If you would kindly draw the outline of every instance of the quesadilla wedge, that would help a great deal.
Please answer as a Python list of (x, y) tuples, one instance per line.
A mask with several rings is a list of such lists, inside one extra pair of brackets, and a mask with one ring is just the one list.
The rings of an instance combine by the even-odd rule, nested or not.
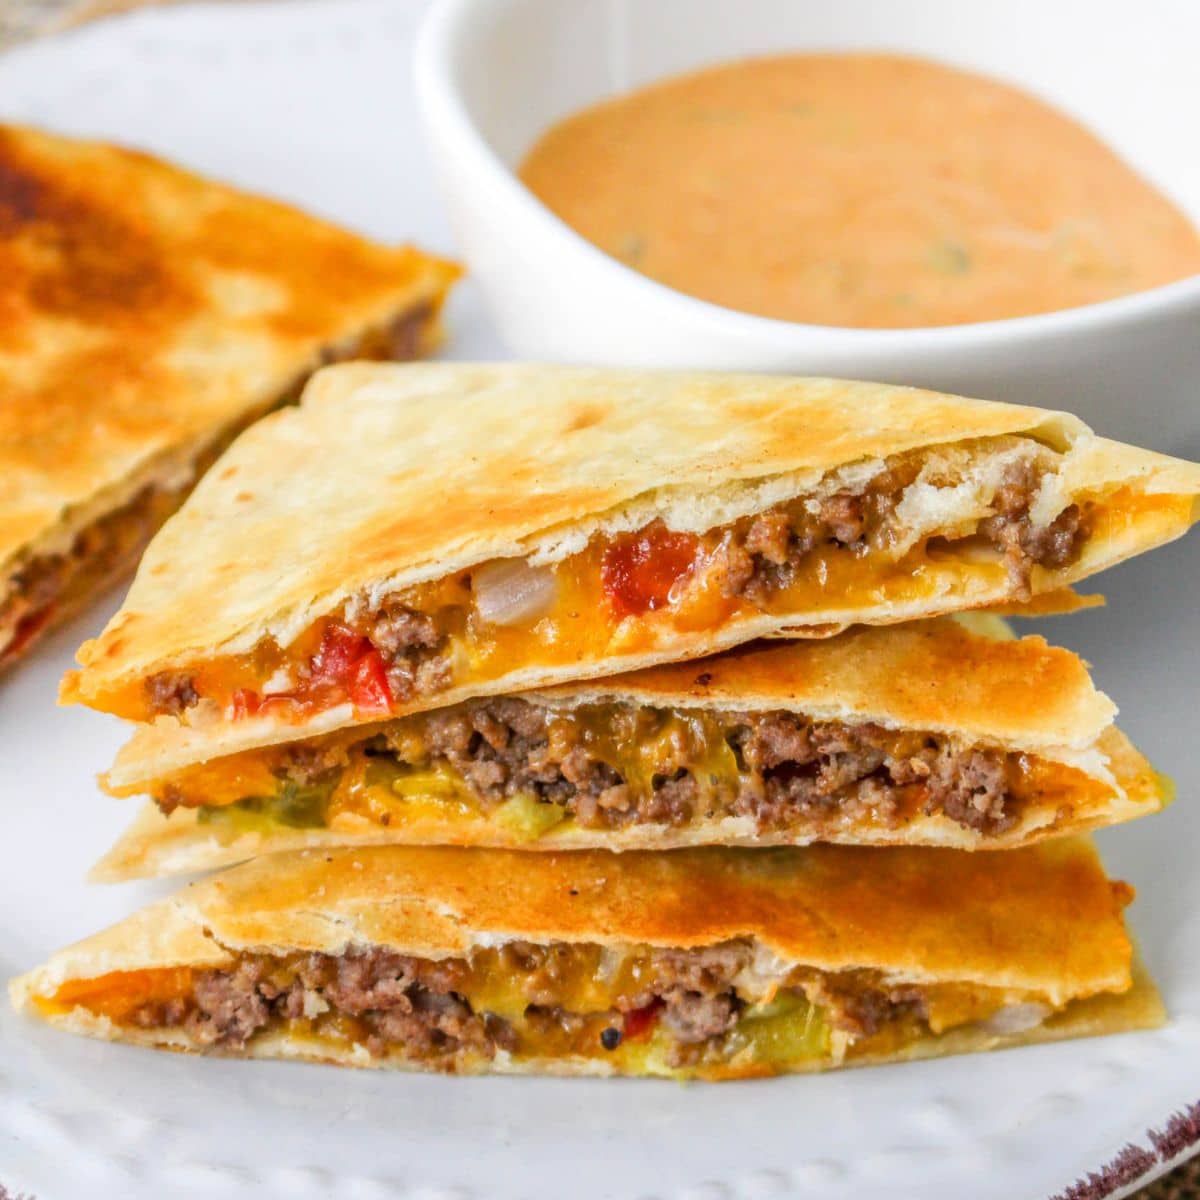
[(280, 204), (233, 190), (133, 151), (0, 124), (0, 670), (134, 565), (147, 542), (199, 475), (239, 430), (268, 410), (296, 397), (305, 378), (320, 364), (343, 358), (412, 358), (438, 339), (438, 312), (458, 269), (410, 248), (384, 247)]
[(202, 881), (60, 954), (10, 986), (16, 1006), (74, 1032), (148, 1045), (229, 1055), (466, 1072), (616, 1073), (724, 1079), (929, 1056), (1157, 1024), (1162, 1012), (1151, 984), (1134, 980), (1121, 911), (1133, 891), (1106, 878), (1088, 841), (1061, 839), (1007, 854), (969, 856), (954, 851), (816, 846), (808, 849), (546, 854), (446, 848), (381, 847), (269, 856)]
[(492, 697), (291, 742), (272, 742), (225, 757), (200, 731), (174, 726), (147, 727), (125, 748), (105, 782), (117, 795), (149, 791), (154, 799), (92, 875), (105, 881), (210, 868), (269, 852), (311, 846), (388, 843), (477, 845), (537, 849), (666, 849), (698, 844), (762, 846), (823, 841), (883, 845), (918, 844), (1001, 850), (1154, 812), (1167, 800), (1167, 785), (1111, 723), (1116, 709), (1093, 685), (1079, 657), (1036, 637), (999, 641), (942, 618), (894, 627), (860, 627), (829, 639), (760, 643), (710, 658), (516, 696)]
[(1098, 438), (1072, 416), (873, 384), (751, 376), (460, 364), (412, 367), (351, 365), (319, 373), (297, 409), (278, 414), (243, 435), (149, 550), (125, 604), (98, 640), (84, 644), (62, 696), (135, 720), (180, 719), (195, 725), (241, 727), (250, 743), (278, 724), (321, 729), (701, 655), (767, 634), (825, 634), (852, 623), (893, 623), (955, 610), (1003, 604), (1053, 590), (1184, 532), (1195, 519), (1200, 467)]

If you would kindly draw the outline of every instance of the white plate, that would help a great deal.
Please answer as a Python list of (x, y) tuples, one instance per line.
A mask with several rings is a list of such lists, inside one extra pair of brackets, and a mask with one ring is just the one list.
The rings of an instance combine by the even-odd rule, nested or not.
[[(1194, 50), (1200, 42), (1200, 5), (1193, 0), (890, 0), (570, 0), (442, 0), (427, 26), (416, 60), (417, 90), (452, 224), (499, 327), (517, 354), (536, 360), (592, 363), (624, 358), (628, 365), (703, 367), (857, 376), (1017, 402), (1036, 388), (1051, 408), (1071, 405), (1110, 436), (1148, 440), (1155, 449), (1200, 448), (1194, 378), (1200, 374), (1200, 274), (1167, 286), (1076, 309), (997, 321), (910, 330), (840, 328), (781, 321), (720, 307), (657, 283), (597, 249), (533, 198), (512, 173), (539, 133), (574, 110), (658, 78), (749, 55), (871, 47), (947, 61), (1023, 86), (1080, 119), (1200, 221), (1200, 155), (1191, 152), (1200, 93)], [(1144, 404), (1130, 404), (1132, 390), (1148, 396)]]
[[(1164, 1031), (907, 1066), (767, 1082), (690, 1087), (638, 1081), (461, 1080), (185, 1058), (73, 1039), (19, 1019), (0, 1004), (0, 1183), (46, 1200), (336, 1196), (338, 1200), (516, 1200), (520, 1198), (749, 1200), (753, 1197), (1035, 1199), (1059, 1191), (1200, 1095), (1200, 884), (1194, 862), (1200, 819), (1194, 806), (1197, 679), (1200, 673), (1197, 547), (1175, 545), (1105, 579), (1112, 608), (1053, 625), (1054, 636), (1083, 650), (1124, 709), (1125, 727), (1180, 784), (1181, 800), (1168, 814), (1104, 836), (1109, 864), (1141, 888), (1132, 918), (1174, 1018)], [(417, 4), (339, 0), (170, 10), (105, 24), (0, 61), (0, 117), (135, 142), (234, 181), (285, 196), (384, 237), (415, 236), (435, 249), (450, 249), (415, 131), (407, 68)], [(122, 734), (117, 723), (80, 709), (55, 710), (55, 686), (75, 647), (106, 615), (98, 611), (54, 639), (0, 689), (0, 804), (0, 974), (12, 975), (165, 890), (161, 887), (88, 888), (81, 878), (134, 809), (97, 795), (91, 777), (107, 764)], [(467, 288), (452, 311), (453, 355), (479, 357), (500, 352)]]

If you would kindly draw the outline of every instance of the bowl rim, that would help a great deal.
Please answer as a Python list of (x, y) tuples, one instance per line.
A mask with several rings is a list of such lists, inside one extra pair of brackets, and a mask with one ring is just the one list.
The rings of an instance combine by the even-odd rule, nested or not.
[(456, 83), (452, 63), (455, 50), (472, 22), (484, 11), (503, 12), (513, 7), (514, 0), (434, 0), (420, 26), (414, 52), (414, 76), (419, 107), (431, 141), (452, 139), (458, 149), (520, 215), (524, 224), (606, 277), (615, 288), (640, 293), (649, 303), (676, 308), (679, 317), (749, 339), (766, 340), (783, 347), (819, 335), (828, 346), (865, 352), (928, 348), (943, 351), (1099, 333), (1115, 327), (1142, 323), (1200, 308), (1200, 274), (1104, 301), (1037, 314), (950, 325), (885, 328), (867, 328), (788, 321), (729, 308), (677, 290), (644, 275), (596, 247), (543, 204), (490, 145), (474, 121)]

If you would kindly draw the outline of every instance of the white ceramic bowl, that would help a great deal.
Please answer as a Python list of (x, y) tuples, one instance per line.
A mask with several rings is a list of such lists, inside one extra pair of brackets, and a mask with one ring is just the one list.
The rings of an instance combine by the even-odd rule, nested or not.
[(416, 51), (416, 80), (423, 119), (460, 247), (512, 352), (533, 360), (788, 371), (870, 378), (1071, 409), (1105, 433), (1180, 453), (1200, 454), (1200, 277), (1096, 305), (1033, 317), (941, 328), (877, 331), (787, 323), (724, 309), (654, 283), (591, 246), (549, 212), (514, 178), (513, 168), (543, 129), (564, 116), (608, 95), (710, 62), (789, 49), (884, 49), (932, 56), (1025, 86), (1084, 121), (1200, 222), (1200, 164), (1195, 127), (1200, 101), (1195, 49), (1200, 43), (1200, 2), (1189, 0), (869, 0), (441, 0), (429, 14)]

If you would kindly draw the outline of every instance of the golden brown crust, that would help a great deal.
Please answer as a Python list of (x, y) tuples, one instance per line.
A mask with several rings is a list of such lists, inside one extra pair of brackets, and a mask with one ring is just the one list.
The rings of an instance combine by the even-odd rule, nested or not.
[(1045, 592), (1019, 603), (1004, 603), (977, 610), (976, 614), (980, 616), (994, 615), (1000, 617), (1036, 618), (1071, 614), (1106, 606), (1106, 598), (1100, 594), (1082, 594), (1068, 587), (1058, 590)]
[(1001, 854), (970, 855), (948, 850), (823, 846), (769, 850), (700, 849), (615, 855), (603, 851), (539, 854), (449, 848), (369, 847), (266, 856), (190, 886), (157, 908), (155, 917), (138, 916), (67, 950), (17, 984), (17, 998), (115, 967), (191, 965), (202, 951), (198, 929), (227, 949), (317, 950), (335, 954), (354, 944), (379, 944), (424, 957), (461, 954), (473, 946), (511, 938), (694, 947), (747, 936), (788, 962), (832, 970), (869, 966), (911, 981), (954, 981), (1042, 992), (1054, 1002), (1129, 986), (1130, 945), (1120, 913), (1128, 892), (1109, 883), (1088, 840), (1064, 838)]
[(579, 703), (602, 698), (629, 699), (649, 704), (745, 709), (785, 708), (821, 719), (871, 720), (892, 728), (954, 733), (1013, 748), (1083, 747), (1093, 742), (1117, 711), (1109, 698), (1094, 688), (1084, 663), (1072, 651), (1052, 646), (1039, 636), (1001, 641), (977, 635), (951, 618), (884, 627), (860, 626), (833, 638), (752, 645), (699, 661), (668, 664), (590, 682), (545, 690), (539, 694), (554, 700)]
[[(67, 679), (63, 697), (103, 707), (113, 691), (189, 655), (245, 650), (267, 632), (284, 640), (364, 588), (399, 587), (452, 573), (489, 558), (525, 554), (553, 558), (599, 530), (631, 528), (661, 513), (675, 528), (704, 528), (803, 491), (829, 468), (922, 447), (988, 436), (1029, 435), (1068, 452), (1062, 474), (1079, 490), (1127, 485), (1133, 491), (1185, 495), (1176, 505), (1142, 511), (1109, 537), (1093, 538), (1075, 565), (1059, 570), (1034, 569), (1034, 591), (1052, 590), (1184, 531), (1192, 518), (1191, 496), (1200, 490), (1200, 468), (1104, 442), (1068, 415), (869, 384), (765, 377), (450, 364), (433, 367), (339, 367), (319, 374), (298, 410), (269, 419), (242, 438), (151, 548), (125, 605), (100, 638), (80, 649), (81, 670)], [(659, 627), (632, 652), (599, 644), (592, 659), (550, 669), (532, 663), (488, 684), (488, 691), (510, 691), (703, 654), (798, 624), (795, 618), (763, 615), (689, 632)], [(883, 623), (1012, 600), (1014, 585), (999, 571), (948, 585), (948, 590), (879, 602), (829, 597), (830, 610), (804, 613), (804, 623), (837, 626), (860, 620)], [(198, 555), (208, 564), (205, 583), (177, 566)], [(452, 703), (466, 690), (438, 694), (437, 703)]]
[(19, 557), (58, 545), (86, 522), (118, 506), (145, 483), (184, 476), (192, 459), (227, 430), (274, 405), (319, 363), (322, 348), (345, 348), (411, 309), (436, 311), (457, 270), (408, 247), (386, 248), (278, 203), (235, 191), (137, 152), (0, 125), (0, 588)]

